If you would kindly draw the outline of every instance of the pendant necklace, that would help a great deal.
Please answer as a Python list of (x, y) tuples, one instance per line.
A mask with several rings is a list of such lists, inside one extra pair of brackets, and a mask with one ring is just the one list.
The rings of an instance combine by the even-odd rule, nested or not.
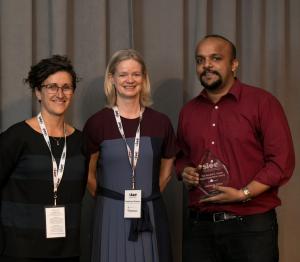
[(60, 144), (61, 137), (57, 138), (52, 137), (56, 143), (57, 146), (61, 145)]

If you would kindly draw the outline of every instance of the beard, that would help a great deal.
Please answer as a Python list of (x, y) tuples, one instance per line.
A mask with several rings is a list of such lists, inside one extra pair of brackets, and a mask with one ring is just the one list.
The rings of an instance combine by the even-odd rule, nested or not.
[[(202, 72), (199, 78), (200, 81), (203, 87), (207, 90), (212, 91), (216, 90), (222, 85), (223, 81), (222, 76), (218, 73), (220, 72), (214, 71), (206, 70)], [(203, 79), (203, 75), (204, 77), (206, 73), (214, 74), (218, 76), (218, 79), (210, 83), (208, 83), (204, 80)]]

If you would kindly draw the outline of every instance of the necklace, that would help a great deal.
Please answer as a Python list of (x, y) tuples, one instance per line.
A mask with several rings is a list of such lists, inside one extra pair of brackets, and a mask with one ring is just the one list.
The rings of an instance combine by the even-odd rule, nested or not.
[(60, 145), (60, 141), (62, 137), (56, 138), (52, 137), (56, 143), (57, 147), (58, 146)]

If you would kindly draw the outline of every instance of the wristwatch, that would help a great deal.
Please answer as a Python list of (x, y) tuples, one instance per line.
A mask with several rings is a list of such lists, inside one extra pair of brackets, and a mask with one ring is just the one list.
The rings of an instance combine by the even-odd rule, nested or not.
[(246, 202), (250, 200), (251, 200), (251, 193), (247, 186), (245, 187), (244, 187), (241, 189), (245, 197), (245, 199), (241, 202)]

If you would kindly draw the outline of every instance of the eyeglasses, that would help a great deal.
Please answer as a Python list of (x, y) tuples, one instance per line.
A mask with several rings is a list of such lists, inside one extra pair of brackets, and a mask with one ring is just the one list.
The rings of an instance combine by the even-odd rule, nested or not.
[(73, 86), (66, 84), (65, 84), (62, 86), (61, 87), (59, 86), (55, 83), (51, 83), (49, 84), (41, 85), (41, 87), (45, 87), (48, 93), (51, 94), (56, 94), (60, 88), (64, 94), (67, 95), (73, 94), (74, 90)]

